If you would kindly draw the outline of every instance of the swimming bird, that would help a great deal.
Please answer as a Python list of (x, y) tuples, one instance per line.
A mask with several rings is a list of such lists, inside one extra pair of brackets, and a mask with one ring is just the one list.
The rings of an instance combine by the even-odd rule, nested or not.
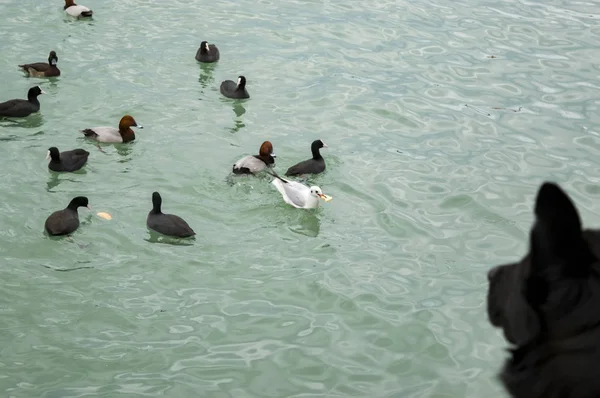
[(82, 168), (86, 163), (90, 153), (83, 149), (77, 149), (61, 152), (55, 147), (51, 147), (48, 151), (47, 159), (49, 159), (48, 168), (53, 171), (60, 172), (73, 172)]
[(9, 117), (24, 117), (28, 116), (32, 113), (38, 112), (40, 108), (40, 104), (37, 98), (40, 95), (46, 93), (38, 86), (28, 89), (28, 100), (20, 99), (15, 99), (9, 100), (0, 104), (0, 116)]
[(153, 192), (152, 197), (153, 209), (148, 213), (147, 220), (147, 227), (150, 229), (167, 236), (182, 238), (190, 237), (195, 235), (195, 233), (185, 220), (176, 215), (162, 213), (161, 209), (162, 199), (158, 192)]
[(326, 169), (325, 160), (321, 155), (319, 149), (322, 148), (327, 148), (327, 146), (322, 140), (316, 140), (311, 143), (312, 158), (298, 163), (290, 167), (285, 174), (287, 176), (294, 176), (306, 174), (318, 174), (322, 172)]
[(27, 64), (18, 65), (22, 70), (30, 76), (37, 77), (53, 77), (60, 76), (60, 71), (56, 65), (58, 61), (58, 57), (55, 51), (51, 51), (49, 54), (48, 61), (47, 63), (42, 62)]
[(143, 126), (137, 124), (137, 123), (133, 117), (129, 115), (125, 115), (120, 120), (118, 129), (113, 127), (99, 127), (89, 128), (81, 130), (85, 137), (101, 142), (108, 143), (126, 143), (135, 140), (135, 134), (131, 127), (143, 128)]
[(329, 202), (332, 198), (324, 194), (318, 186), (313, 186), (309, 187), (299, 182), (285, 179), (273, 172), (273, 173), (266, 171), (274, 177), (272, 183), (282, 195), (285, 202), (296, 208), (308, 209), (317, 208), (319, 205), (319, 198)]
[(239, 76), (238, 79), (237, 84), (231, 80), (226, 80), (221, 83), (220, 88), (220, 92), (226, 97), (234, 99), (245, 99), (250, 98), (249, 94), (245, 88), (246, 84), (246, 78), (243, 76)]
[(273, 167), (275, 163), (275, 158), (276, 156), (273, 152), (273, 147), (271, 141), (264, 141), (259, 150), (259, 154), (244, 157), (238, 160), (233, 166), (233, 174), (255, 174), (269, 167)]
[(209, 63), (219, 61), (220, 55), (218, 48), (214, 44), (210, 44), (206, 41), (202, 41), (200, 47), (197, 51), (195, 58), (197, 61)]
[(49, 234), (54, 236), (61, 235), (65, 235), (74, 232), (79, 226), (78, 207), (86, 207), (91, 210), (87, 197), (80, 196), (72, 199), (68, 206), (62, 210), (56, 211), (48, 217), (45, 223), (45, 229)]
[(65, 4), (64, 9), (67, 14), (73, 17), (79, 18), (82, 17), (91, 17), (94, 12), (87, 7), (80, 5), (75, 4), (73, 0), (65, 0)]

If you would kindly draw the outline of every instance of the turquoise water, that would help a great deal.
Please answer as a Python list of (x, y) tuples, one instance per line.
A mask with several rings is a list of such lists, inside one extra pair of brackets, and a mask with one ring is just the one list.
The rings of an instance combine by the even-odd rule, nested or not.
[[(598, 8), (597, 2), (467, 1), (288, 2), (246, 1), (201, 2), (134, 0), (81, 2), (96, 12), (93, 21), (71, 21), (64, 16), (60, 2), (0, 0), (0, 101), (25, 97), (28, 88), (38, 83), (44, 90), (40, 113), (23, 120), (0, 120), (0, 155), (2, 200), (0, 204), (0, 395), (4, 397), (462, 397), (504, 396), (495, 377), (504, 356), (505, 341), (488, 323), (485, 312), (486, 270), (493, 265), (514, 260), (525, 253), (535, 190), (547, 178), (558, 182), (575, 198), (587, 226), (600, 223), (598, 78), (600, 74)], [(267, 178), (230, 178), (231, 165), (240, 157), (257, 152), (262, 140), (274, 142), (278, 172), (310, 156), (309, 143), (319, 138), (326, 142), (327, 172), (309, 180), (334, 198), (316, 211), (300, 211), (285, 204)], [(180, 245), (151, 236), (144, 225), (154, 189), (162, 192), (164, 211), (183, 216), (198, 233), (195, 241)], [(88, 196), (94, 211), (80, 209), (81, 226), (71, 241), (50, 239), (42, 233), (45, 217), (79, 194)], [(144, 126), (133, 145), (105, 147), (106, 154), (80, 137), (79, 129), (102, 125), (115, 126), (126, 112)], [(80, 147), (92, 152), (88, 164), (81, 173), (54, 175), (47, 170), (45, 156), (50, 145), (65, 150)], [(57, 50), (62, 77), (53, 80), (23, 77), (16, 64), (45, 60), (50, 49)], [(251, 99), (241, 103), (225, 99), (217, 92), (220, 81), (246, 75)], [(217, 65), (201, 66), (193, 58), (202, 39), (218, 45), (222, 58)], [(111, 213), (111, 222), (96, 217), (97, 210)]]

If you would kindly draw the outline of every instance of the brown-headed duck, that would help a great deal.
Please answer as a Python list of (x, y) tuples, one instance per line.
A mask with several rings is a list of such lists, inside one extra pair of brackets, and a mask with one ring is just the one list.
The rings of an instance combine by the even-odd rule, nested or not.
[(51, 147), (48, 151), (47, 159), (49, 159), (48, 168), (53, 171), (60, 172), (73, 172), (82, 168), (86, 163), (90, 153), (83, 149), (77, 149), (60, 152), (56, 147)]
[(298, 163), (290, 167), (285, 174), (287, 176), (295, 176), (307, 174), (318, 174), (326, 170), (325, 159), (321, 156), (319, 149), (322, 148), (327, 148), (327, 146), (323, 141), (319, 140), (314, 140), (311, 145), (312, 158)]
[(93, 11), (88, 8), (84, 6), (75, 4), (73, 0), (65, 0), (65, 4), (64, 9), (67, 14), (73, 17), (79, 18), (82, 17), (90, 17), (93, 15)]
[(210, 44), (206, 41), (202, 41), (200, 47), (197, 51), (195, 59), (200, 62), (210, 63), (218, 61), (220, 57), (220, 54), (218, 49), (214, 44)]
[(264, 170), (268, 167), (273, 167), (274, 165), (276, 156), (273, 152), (273, 144), (269, 141), (264, 141), (259, 150), (259, 154), (257, 155), (246, 156), (238, 160), (233, 166), (233, 174), (255, 174)]
[(79, 220), (77, 211), (78, 207), (86, 207), (91, 210), (87, 197), (80, 196), (72, 199), (68, 206), (62, 210), (56, 211), (48, 217), (45, 223), (45, 230), (51, 235), (56, 236), (69, 234), (75, 231), (79, 226)]
[(58, 61), (57, 55), (55, 51), (50, 51), (48, 61), (47, 63), (42, 62), (27, 64), (18, 65), (22, 70), (30, 76), (35, 77), (55, 77), (60, 76), (60, 71), (56, 65)]
[(176, 215), (162, 213), (161, 209), (162, 199), (158, 192), (153, 192), (152, 197), (153, 209), (148, 213), (147, 220), (147, 227), (152, 230), (161, 234), (168, 236), (180, 238), (187, 238), (195, 235), (195, 233), (185, 220)]
[(226, 97), (234, 99), (245, 99), (250, 98), (249, 94), (245, 88), (246, 84), (246, 78), (243, 76), (239, 76), (237, 83), (231, 80), (226, 80), (221, 83), (220, 88), (220, 92)]
[(40, 108), (40, 104), (37, 97), (40, 95), (46, 93), (38, 86), (28, 89), (28, 100), (20, 99), (13, 99), (0, 103), (0, 117), (24, 117), (28, 116), (32, 113), (38, 112)]
[(124, 115), (119, 122), (119, 128), (109, 127), (104, 126), (100, 127), (88, 128), (81, 131), (86, 137), (104, 143), (126, 143), (135, 140), (135, 135), (131, 127), (144, 128), (140, 125), (138, 125), (134, 118), (129, 115)]

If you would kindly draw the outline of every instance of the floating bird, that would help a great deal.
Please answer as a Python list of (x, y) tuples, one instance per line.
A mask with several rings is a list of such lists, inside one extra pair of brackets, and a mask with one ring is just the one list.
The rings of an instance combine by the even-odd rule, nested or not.
[(152, 197), (153, 209), (148, 213), (147, 220), (147, 227), (152, 230), (167, 236), (182, 238), (190, 237), (195, 235), (195, 233), (185, 220), (176, 215), (162, 213), (161, 209), (162, 199), (158, 192), (153, 192)]
[(218, 49), (214, 44), (210, 44), (206, 41), (202, 41), (200, 47), (197, 51), (195, 59), (200, 62), (210, 63), (218, 61), (220, 57), (220, 54)]
[(60, 71), (56, 66), (58, 59), (57, 55), (55, 51), (50, 51), (48, 61), (47, 63), (42, 62), (27, 64), (17, 65), (26, 73), (32, 77), (53, 77), (60, 76)]
[(84, 6), (75, 4), (73, 0), (65, 0), (65, 4), (64, 9), (67, 14), (73, 17), (79, 18), (82, 17), (90, 17), (93, 15), (93, 11), (88, 8)]
[(260, 147), (258, 155), (247, 156), (240, 159), (233, 165), (233, 174), (255, 174), (264, 170), (268, 167), (273, 167), (275, 162), (276, 155), (273, 152), (273, 147), (270, 141), (264, 141)]
[(48, 217), (45, 223), (45, 229), (49, 234), (54, 236), (70, 234), (76, 230), (79, 226), (78, 207), (86, 207), (91, 210), (87, 197), (80, 196), (72, 199), (68, 206), (62, 210), (56, 211)]
[(330, 196), (324, 195), (318, 186), (313, 186), (309, 187), (301, 183), (294, 181), (284, 179), (275, 173), (267, 172), (274, 177), (272, 183), (282, 195), (285, 202), (296, 208), (308, 209), (317, 208), (319, 205), (319, 199), (322, 199), (328, 202), (332, 199)]
[(220, 92), (226, 97), (234, 99), (246, 99), (250, 97), (245, 87), (246, 85), (246, 78), (243, 76), (239, 76), (238, 79), (237, 84), (231, 80), (226, 80), (221, 83), (220, 88)]
[(20, 99), (14, 99), (1, 103), (0, 104), (0, 117), (24, 117), (28, 116), (32, 113), (38, 112), (40, 108), (40, 104), (37, 98), (40, 95), (46, 93), (38, 86), (28, 89), (28, 100)]
[(82, 168), (86, 163), (90, 153), (83, 149), (77, 149), (61, 152), (55, 147), (51, 147), (48, 151), (47, 159), (49, 159), (48, 168), (53, 171), (60, 172), (73, 172)]
[(88, 128), (81, 131), (86, 137), (104, 143), (126, 143), (135, 140), (135, 134), (131, 127), (143, 128), (143, 126), (137, 124), (137, 123), (133, 117), (129, 115), (125, 115), (120, 120), (118, 129), (113, 127), (100, 127)]
[(287, 176), (294, 176), (308, 174), (318, 174), (322, 172), (326, 169), (325, 160), (321, 155), (319, 149), (322, 148), (327, 148), (327, 146), (322, 140), (316, 140), (311, 143), (312, 158), (298, 163), (290, 167), (285, 174)]

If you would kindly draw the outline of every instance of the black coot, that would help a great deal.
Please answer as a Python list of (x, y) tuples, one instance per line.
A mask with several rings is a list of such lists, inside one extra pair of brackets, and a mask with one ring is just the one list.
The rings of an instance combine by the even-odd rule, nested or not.
[(24, 117), (28, 116), (32, 113), (38, 112), (40, 108), (40, 104), (37, 98), (40, 95), (45, 93), (38, 85), (29, 89), (28, 94), (28, 100), (20, 99), (15, 99), (9, 100), (0, 104), (0, 116), (9, 117)]
[(70, 234), (79, 228), (79, 220), (77, 211), (78, 207), (87, 207), (91, 209), (87, 197), (80, 196), (72, 199), (68, 206), (62, 210), (56, 211), (48, 217), (45, 223), (45, 229), (49, 234), (54, 236)]
[(49, 169), (57, 172), (73, 172), (82, 168), (86, 163), (90, 153), (83, 149), (77, 149), (60, 152), (55, 146), (48, 149), (48, 156), (50, 159), (48, 166)]
[(185, 220), (176, 215), (162, 213), (161, 209), (162, 199), (158, 192), (153, 192), (152, 197), (153, 209), (148, 213), (147, 220), (147, 227), (150, 229), (167, 236), (182, 238), (190, 237), (195, 235), (195, 233)]
[(321, 155), (319, 149), (322, 148), (327, 148), (327, 146), (323, 141), (319, 140), (314, 140), (311, 145), (311, 149), (313, 157), (309, 159), (296, 164), (290, 167), (285, 174), (287, 176), (294, 176), (306, 174), (318, 174), (326, 170), (325, 159)]
[(218, 49), (214, 44), (210, 44), (206, 41), (202, 41), (201, 45), (197, 52), (195, 57), (197, 61), (201, 62), (210, 63), (218, 61), (220, 57), (220, 54)]
[(220, 92), (226, 97), (234, 99), (246, 99), (250, 97), (245, 87), (246, 85), (246, 78), (243, 76), (239, 76), (237, 83), (231, 80), (226, 80), (221, 83), (220, 88)]

